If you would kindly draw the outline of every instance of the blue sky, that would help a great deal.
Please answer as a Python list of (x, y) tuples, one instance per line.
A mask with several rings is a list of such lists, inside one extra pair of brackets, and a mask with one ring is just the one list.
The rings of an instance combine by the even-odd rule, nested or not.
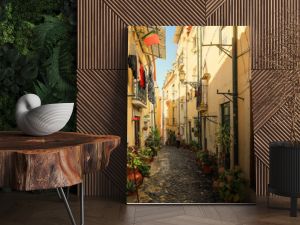
[(175, 60), (176, 56), (176, 52), (177, 46), (173, 41), (173, 39), (176, 27), (174, 26), (167, 26), (165, 27), (166, 31), (166, 59), (158, 59), (156, 60), (156, 64), (157, 74), (156, 72), (157, 79), (157, 83), (160, 89), (161, 88), (162, 88), (166, 73), (172, 68), (172, 65)]

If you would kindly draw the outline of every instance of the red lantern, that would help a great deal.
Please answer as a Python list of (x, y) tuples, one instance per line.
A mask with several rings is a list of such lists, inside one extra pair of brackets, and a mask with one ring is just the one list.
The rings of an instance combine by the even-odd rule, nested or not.
[(159, 44), (160, 40), (159, 42), (159, 38), (158, 34), (154, 33), (150, 34), (146, 37), (144, 39), (144, 43), (148, 46), (150, 46), (154, 44)]

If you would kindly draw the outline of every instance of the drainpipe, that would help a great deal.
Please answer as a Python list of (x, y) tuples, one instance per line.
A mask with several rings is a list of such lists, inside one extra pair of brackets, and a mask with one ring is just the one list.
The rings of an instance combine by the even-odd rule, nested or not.
[(186, 91), (185, 89), (186, 94), (184, 95), (186, 95), (185, 98), (186, 96), (185, 103), (185, 107), (186, 105), (185, 110), (186, 111), (184, 120), (185, 122), (185, 131), (186, 141), (189, 145), (190, 143), (190, 141), (188, 137), (188, 123), (187, 125), (188, 121), (188, 100), (187, 96), (188, 88), (188, 84), (186, 84), (185, 87)]
[[(186, 141), (189, 145), (190, 143), (190, 141), (188, 137), (188, 100), (187, 96), (188, 90), (188, 83), (187, 84), (186, 82), (185, 89), (185, 116), (184, 120), (185, 126), (185, 135)], [(188, 67), (189, 69), (188, 64), (189, 57), (188, 48), (188, 40), (185, 47), (186, 55), (186, 81), (188, 82), (188, 79), (191, 79), (189, 78), (188, 77)]]
[(164, 117), (165, 117), (164, 113), (164, 109), (165, 105), (164, 107), (165, 101), (164, 90), (162, 86), (162, 93), (161, 108), (161, 134), (163, 142), (163, 146), (165, 144), (166, 140), (165, 141), (165, 136), (164, 125), (165, 121)]
[(181, 96), (180, 89), (181, 88), (180, 83), (181, 83), (180, 80), (180, 76), (179, 69), (177, 74), (179, 82), (178, 85), (178, 131), (180, 134), (181, 136), (181, 126), (180, 128), (181, 120), (181, 110), (180, 103), (181, 105), (180, 100)]
[[(202, 96), (202, 83), (201, 85), (202, 77), (202, 33), (201, 31), (202, 27), (197, 26), (196, 29), (197, 27), (197, 82), (199, 86), (197, 89), (197, 96), (200, 100), (200, 104), (201, 104)], [(197, 114), (198, 132), (198, 143), (201, 148), (204, 149), (202, 145), (202, 117), (200, 112), (199, 110)], [(200, 29), (200, 33), (199, 31)]]
[(233, 143), (234, 161), (234, 165), (238, 165), (239, 163), (239, 159), (238, 140), (239, 135), (238, 130), (238, 73), (237, 54), (237, 26), (233, 26), (232, 50), (232, 81), (233, 91), (232, 89), (233, 95)]

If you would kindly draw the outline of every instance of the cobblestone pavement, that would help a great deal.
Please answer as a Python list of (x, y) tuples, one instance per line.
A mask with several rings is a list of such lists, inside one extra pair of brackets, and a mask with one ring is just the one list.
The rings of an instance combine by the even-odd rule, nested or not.
[[(165, 146), (159, 151), (158, 155), (151, 164), (150, 178), (145, 178), (143, 183), (139, 189), (140, 202), (143, 203), (206, 203), (215, 202), (215, 200), (212, 191), (212, 183), (211, 179), (203, 174), (198, 167), (195, 160), (195, 154), (189, 150), (180, 148), (180, 149), (173, 147)], [(128, 202), (137, 202), (135, 196), (128, 197)]]

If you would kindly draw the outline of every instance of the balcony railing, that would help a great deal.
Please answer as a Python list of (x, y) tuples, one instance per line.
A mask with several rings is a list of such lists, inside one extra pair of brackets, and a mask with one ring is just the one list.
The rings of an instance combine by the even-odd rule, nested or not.
[(146, 108), (147, 106), (147, 93), (146, 89), (142, 88), (140, 85), (139, 81), (136, 81), (134, 84), (134, 95), (132, 103), (138, 107), (141, 107)]

